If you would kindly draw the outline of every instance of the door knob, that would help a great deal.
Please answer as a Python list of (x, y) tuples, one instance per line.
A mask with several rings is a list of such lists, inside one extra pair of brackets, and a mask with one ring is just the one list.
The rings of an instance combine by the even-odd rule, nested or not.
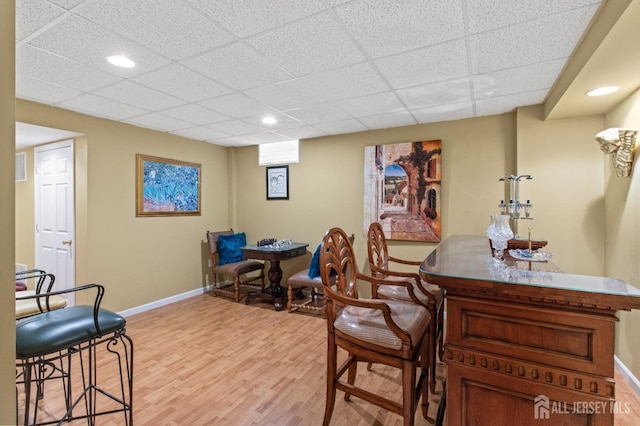
[(72, 240), (68, 240), (66, 241), (62, 241), (62, 244), (66, 245), (70, 245), (72, 244)]

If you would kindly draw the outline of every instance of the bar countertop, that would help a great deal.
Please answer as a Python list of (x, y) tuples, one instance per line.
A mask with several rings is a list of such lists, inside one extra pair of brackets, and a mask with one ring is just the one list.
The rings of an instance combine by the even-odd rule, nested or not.
[(615, 278), (562, 273), (552, 262), (518, 261), (509, 258), (503, 262), (497, 262), (492, 259), (490, 245), (486, 236), (455, 235), (442, 242), (420, 265), (420, 274), (425, 280), (437, 284), (446, 289), (473, 285), (487, 290), (492, 289), (509, 293), (519, 293), (528, 294), (543, 293), (556, 300), (560, 295), (568, 302), (575, 302), (576, 297), (582, 300), (586, 298), (600, 301), (615, 309), (640, 309), (640, 290), (624, 281)]

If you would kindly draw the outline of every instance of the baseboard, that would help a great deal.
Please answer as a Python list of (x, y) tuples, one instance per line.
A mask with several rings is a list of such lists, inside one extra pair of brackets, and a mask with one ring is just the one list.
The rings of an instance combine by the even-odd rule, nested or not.
[(635, 376), (618, 357), (614, 354), (614, 362), (615, 366), (619, 371), (624, 380), (629, 384), (635, 394), (640, 397), (640, 381)]
[(209, 285), (208, 286), (192, 290), (187, 292), (172, 296), (129, 309), (119, 312), (119, 315), (126, 317), (151, 310), (160, 307), (183, 300), (192, 297), (199, 295), (211, 290), (213, 286)]

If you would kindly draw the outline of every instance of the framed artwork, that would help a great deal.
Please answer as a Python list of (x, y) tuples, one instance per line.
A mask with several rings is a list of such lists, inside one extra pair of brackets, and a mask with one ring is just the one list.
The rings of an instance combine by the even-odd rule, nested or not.
[(371, 222), (380, 222), (387, 239), (429, 242), (441, 242), (441, 214), (442, 144), (441, 140), (424, 141), (370, 146), (365, 147), (364, 174), (364, 219), (363, 223), (365, 235)]
[(288, 166), (275, 166), (273, 167), (266, 167), (266, 188), (267, 200), (289, 200), (289, 171)]
[(201, 165), (187, 162), (137, 154), (136, 159), (136, 216), (163, 216), (200, 215), (201, 185)]

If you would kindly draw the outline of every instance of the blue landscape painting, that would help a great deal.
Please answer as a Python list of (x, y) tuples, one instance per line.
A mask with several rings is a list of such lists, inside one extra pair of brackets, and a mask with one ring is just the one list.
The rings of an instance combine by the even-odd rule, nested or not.
[(176, 164), (166, 162), (145, 160), (143, 164), (143, 212), (199, 212), (199, 167)]

